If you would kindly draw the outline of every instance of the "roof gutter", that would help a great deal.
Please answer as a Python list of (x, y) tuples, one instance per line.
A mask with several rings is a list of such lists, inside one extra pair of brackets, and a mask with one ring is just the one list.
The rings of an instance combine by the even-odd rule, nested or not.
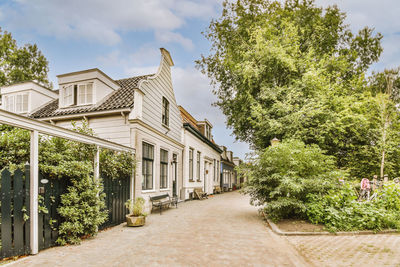
[(80, 113), (65, 115), (56, 116), (44, 117), (35, 118), (35, 119), (40, 120), (65, 120), (78, 118), (85, 117), (92, 117), (104, 115), (116, 114), (120, 114), (125, 112), (129, 112), (132, 110), (129, 108), (122, 108), (124, 109), (119, 109), (104, 111), (96, 111), (92, 112)]

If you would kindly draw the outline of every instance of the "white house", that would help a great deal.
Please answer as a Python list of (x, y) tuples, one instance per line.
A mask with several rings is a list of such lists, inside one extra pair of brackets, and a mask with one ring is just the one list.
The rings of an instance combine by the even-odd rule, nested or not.
[(219, 178), (220, 154), (222, 151), (214, 142), (212, 136), (212, 125), (208, 120), (198, 121), (186, 111), (183, 107), (179, 106), (181, 112), (183, 127), (183, 135), (182, 133), (184, 147), (183, 158), (183, 184), (181, 196), (185, 199), (191, 199), (193, 196), (193, 192), (194, 188), (202, 188), (205, 193), (213, 194), (214, 188), (220, 184)]
[[(1, 91), (4, 97), (3, 109), (25, 113), (30, 117), (49, 122), (64, 127), (71, 128), (71, 121), (78, 122), (85, 118), (98, 137), (135, 148), (137, 164), (136, 175), (131, 183), (134, 197), (142, 196), (148, 201), (149, 196), (168, 192), (171, 196), (175, 195), (184, 199), (180, 194), (183, 185), (182, 172), (182, 155), (184, 147), (182, 143), (182, 123), (180, 113), (176, 102), (171, 79), (171, 68), (174, 64), (168, 51), (161, 48), (161, 61), (157, 73), (118, 80), (114, 80), (97, 68), (81, 71), (58, 75), (59, 94), (32, 82), (3, 87)], [(42, 94), (40, 100), (36, 99), (36, 94)], [(28, 98), (24, 95), (18, 96), (28, 92)]]

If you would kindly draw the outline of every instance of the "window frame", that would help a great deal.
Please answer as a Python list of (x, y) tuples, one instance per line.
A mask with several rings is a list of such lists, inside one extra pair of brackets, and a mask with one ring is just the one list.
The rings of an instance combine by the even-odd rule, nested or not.
[(197, 181), (201, 181), (201, 152), (199, 151), (197, 151), (197, 160), (196, 169)]
[(70, 84), (63, 87), (63, 106), (66, 107), (74, 105), (74, 84)]
[[(12, 94), (14, 95), (4, 96), (3, 102), (4, 100), (4, 109), (11, 112), (18, 113), (27, 113), (29, 109), (29, 92), (22, 92), (24, 93)], [(19, 102), (20, 99), (20, 104)]]
[[(80, 106), (81, 105), (89, 105), (94, 103), (94, 83), (92, 82), (89, 82), (85, 83), (80, 83), (76, 84), (77, 86), (77, 98), (76, 105)], [(91, 101), (88, 101), (88, 85), (91, 85)], [(80, 100), (81, 95), (85, 96), (84, 97), (84, 102), (81, 102), (81, 98)], [(84, 87), (83, 90), (85, 93), (83, 94), (81, 94), (82, 87)]]
[(169, 127), (169, 100), (168, 102), (167, 98), (163, 97), (162, 100), (162, 124), (165, 126)]
[(217, 168), (216, 163), (216, 159), (213, 159), (213, 181), (216, 182), (216, 166)]
[(189, 148), (189, 157), (188, 161), (189, 165), (189, 180), (193, 181), (194, 179), (193, 174), (194, 176), (194, 150), (193, 148)]
[[(73, 83), (63, 86), (62, 91), (62, 103), (63, 107), (79, 106), (90, 105), (95, 103), (95, 83), (93, 82), (82, 82), (80, 83)], [(91, 101), (88, 101), (88, 86), (91, 85)], [(84, 96), (84, 101), (81, 101), (81, 96)], [(81, 94), (81, 91), (84, 91), (84, 94)]]
[[(160, 189), (168, 189), (169, 187), (169, 180), (168, 169), (169, 155), (169, 151), (164, 149), (160, 148), (160, 183), (159, 185)], [(163, 182), (163, 177), (165, 177), (165, 186), (163, 186), (162, 180)], [(166, 157), (163, 162), (163, 153), (166, 153)], [(163, 167), (165, 167), (164, 172), (165, 170), (165, 174), (163, 176)]]
[[(155, 189), (154, 186), (155, 181), (154, 180), (155, 175), (154, 174), (154, 151), (155, 146), (146, 142), (142, 142), (142, 191), (152, 191)], [(147, 162), (151, 162), (151, 166), (150, 164), (152, 170), (151, 174), (152, 186), (151, 188), (147, 188), (147, 183), (147, 179), (144, 179), (148, 176), (147, 171), (145, 176), (144, 169), (145, 169), (147, 165), (146, 164)], [(152, 158), (150, 157), (145, 156), (145, 146), (150, 146), (148, 147), (152, 149)]]

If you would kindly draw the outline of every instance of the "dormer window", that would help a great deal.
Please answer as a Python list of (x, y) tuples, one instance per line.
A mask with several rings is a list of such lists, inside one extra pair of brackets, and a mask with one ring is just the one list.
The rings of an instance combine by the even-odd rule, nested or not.
[(207, 139), (211, 140), (211, 128), (207, 123), (205, 126), (205, 135), (207, 138)]
[(24, 113), (28, 112), (28, 93), (22, 93), (24, 94), (19, 94), (15, 95), (7, 96), (4, 97), (5, 107), (6, 110), (11, 112), (20, 113)]
[(93, 83), (84, 83), (82, 84), (76, 84), (65, 86), (63, 89), (63, 102), (64, 106), (81, 105), (93, 104)]
[(63, 100), (64, 106), (69, 106), (74, 104), (74, 86), (72, 85), (67, 85), (69, 86), (65, 86), (63, 90)]
[(87, 83), (89, 84), (80, 84), (78, 87), (78, 105), (82, 105), (91, 104), (93, 103), (93, 84), (91, 83)]

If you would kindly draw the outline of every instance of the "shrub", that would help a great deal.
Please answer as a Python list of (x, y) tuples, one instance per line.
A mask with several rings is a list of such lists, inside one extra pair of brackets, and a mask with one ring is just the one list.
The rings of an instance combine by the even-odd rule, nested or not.
[(148, 215), (144, 213), (144, 208), (145, 202), (144, 198), (140, 197), (137, 197), (134, 202), (130, 199), (126, 201), (125, 205), (129, 210), (132, 215), (137, 217), (140, 216), (144, 216)]
[(98, 226), (105, 222), (107, 219), (108, 214), (105, 208), (105, 195), (102, 191), (102, 187), (98, 182), (93, 181), (93, 177), (88, 174), (90, 173), (82, 173), (80, 177), (75, 177), (71, 179), (72, 185), (68, 187), (68, 192), (61, 196), (61, 205), (58, 209), (59, 214), (63, 217), (64, 220), (59, 228), (59, 237), (56, 242), (63, 245), (68, 244), (79, 244), (82, 236), (92, 236), (97, 234)]
[(353, 185), (347, 184), (341, 187), (331, 190), (326, 194), (315, 195), (309, 194), (307, 206), (307, 215), (309, 220), (315, 224), (319, 223), (324, 224), (329, 231), (375, 230), (391, 228), (397, 229), (399, 226), (399, 215), (400, 207), (399, 186), (395, 185), (387, 185), (382, 189), (377, 191), (377, 198), (372, 201), (357, 201), (357, 197)]
[(240, 173), (248, 177), (247, 187), (243, 191), (251, 196), (251, 203), (254, 205), (264, 205), (265, 212), (271, 219), (276, 220), (287, 218), (306, 218), (306, 207), (305, 203), (308, 194), (316, 194), (325, 192), (332, 187), (335, 180), (345, 174), (335, 169), (335, 162), (332, 157), (324, 155), (320, 148), (315, 145), (306, 145), (302, 142), (297, 140), (289, 140), (259, 152), (248, 167), (244, 169), (239, 169)]

